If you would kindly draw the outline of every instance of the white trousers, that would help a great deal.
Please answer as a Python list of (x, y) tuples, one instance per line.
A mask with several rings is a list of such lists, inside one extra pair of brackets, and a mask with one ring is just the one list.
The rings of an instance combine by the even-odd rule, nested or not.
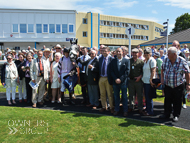
[(5, 79), (6, 87), (6, 94), (7, 100), (10, 100), (11, 96), (10, 94), (12, 89), (12, 100), (15, 100), (16, 88), (16, 80), (14, 79)]
[[(19, 93), (19, 100), (26, 99), (27, 99), (26, 92), (26, 87), (25, 78), (22, 78), (22, 80), (20, 80), (19, 89), (18, 87)], [(23, 93), (22, 91), (23, 88)]]

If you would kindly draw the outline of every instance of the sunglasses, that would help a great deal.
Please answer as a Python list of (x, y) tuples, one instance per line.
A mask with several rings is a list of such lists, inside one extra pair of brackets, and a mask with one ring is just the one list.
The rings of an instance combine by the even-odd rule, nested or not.
[(149, 54), (149, 52), (144, 52), (144, 54)]
[(13, 59), (11, 58), (7, 58), (7, 60)]

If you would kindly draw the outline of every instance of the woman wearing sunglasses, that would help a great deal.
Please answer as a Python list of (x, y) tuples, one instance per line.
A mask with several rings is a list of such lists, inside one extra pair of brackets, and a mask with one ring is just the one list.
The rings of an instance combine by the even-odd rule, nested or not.
[[(6, 88), (6, 96), (8, 101), (8, 105), (16, 104), (15, 100), (16, 86), (18, 84), (16, 84), (18, 77), (17, 67), (16, 66), (14, 62), (13, 63), (13, 58), (11, 54), (9, 54), (5, 57), (7, 58), (7, 63), (3, 65), (1, 73), (1, 81), (2, 85)], [(10, 92), (12, 89), (12, 102), (11, 104), (10, 96)]]

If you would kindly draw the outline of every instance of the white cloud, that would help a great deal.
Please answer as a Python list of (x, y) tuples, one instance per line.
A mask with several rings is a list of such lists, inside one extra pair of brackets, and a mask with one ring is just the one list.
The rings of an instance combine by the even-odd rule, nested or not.
[(123, 0), (112, 0), (111, 2), (109, 1), (103, 4), (109, 7), (113, 7), (122, 8), (131, 7), (139, 2), (135, 1), (126, 2)]
[(158, 12), (156, 10), (152, 10), (153, 15), (154, 14), (158, 14)]
[(129, 18), (138, 19), (150, 21), (157, 22), (157, 24), (160, 20), (154, 17), (143, 17), (132, 15), (124, 15), (120, 17), (124, 17)]
[(81, 5), (80, 2), (88, 1), (90, 0), (24, 0), (0, 0), (1, 5), (0, 6), (2, 8), (14, 8), (31, 9), (50, 9), (67, 10), (75, 10), (85, 12), (89, 12), (89, 11), (93, 12), (97, 12), (102, 14), (103, 13), (103, 9), (99, 7), (95, 7), (87, 5)]
[(93, 12), (103, 14), (103, 8), (97, 7), (92, 7), (88, 5), (78, 5), (77, 7), (76, 5), (76, 10), (80, 12)]
[(190, 9), (190, 0), (158, 0), (156, 1), (161, 1), (165, 3), (165, 5), (168, 5), (181, 8)]

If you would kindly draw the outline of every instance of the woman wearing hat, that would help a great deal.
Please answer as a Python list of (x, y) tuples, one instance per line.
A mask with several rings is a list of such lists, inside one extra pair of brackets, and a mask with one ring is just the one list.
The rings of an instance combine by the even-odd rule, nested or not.
[[(4, 64), (1, 70), (1, 81), (2, 85), (6, 88), (6, 95), (8, 103), (8, 105), (16, 104), (15, 99), (16, 88), (16, 84), (18, 77), (17, 67), (16, 66), (14, 62), (13, 63), (13, 58), (11, 54), (9, 54), (6, 56), (7, 60), (6, 64)], [(12, 102), (11, 104), (10, 97), (10, 92), (12, 89)]]
[(18, 58), (16, 54), (15, 50), (11, 50), (13, 51), (11, 52), (13, 57), (13, 60), (18, 60)]
[(149, 116), (153, 115), (153, 101), (151, 97), (150, 92), (151, 86), (154, 86), (154, 83), (152, 81), (153, 78), (155, 78), (156, 65), (156, 61), (152, 56), (151, 58), (152, 54), (152, 51), (150, 47), (146, 47), (148, 48), (145, 48), (144, 53), (145, 60), (143, 68), (143, 75), (142, 79), (143, 83), (145, 96), (146, 100), (146, 112), (144, 114), (145, 116)]

